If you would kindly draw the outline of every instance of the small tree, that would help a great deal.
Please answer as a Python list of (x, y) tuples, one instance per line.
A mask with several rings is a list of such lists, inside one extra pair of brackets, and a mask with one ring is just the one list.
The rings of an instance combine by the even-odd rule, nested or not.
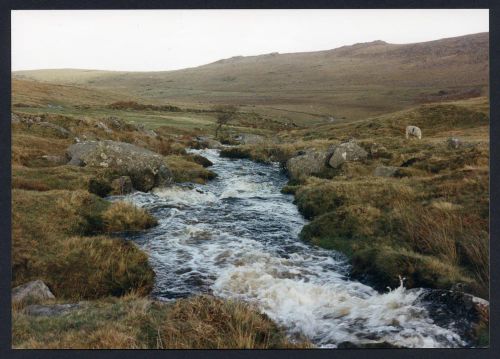
[(237, 111), (238, 110), (236, 106), (230, 105), (219, 105), (214, 107), (214, 110), (217, 112), (216, 119), (217, 126), (215, 132), (215, 137), (218, 138), (219, 132), (222, 128), (222, 126), (226, 125), (235, 118), (235, 115)]

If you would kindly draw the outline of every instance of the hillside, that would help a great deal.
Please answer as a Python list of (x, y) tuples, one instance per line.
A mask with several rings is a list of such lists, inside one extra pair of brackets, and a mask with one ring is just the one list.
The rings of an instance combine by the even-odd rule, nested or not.
[(175, 103), (233, 103), (253, 108), (258, 112), (279, 117), (328, 117), (356, 119), (402, 109), (418, 103), (469, 98), (487, 94), (489, 69), (488, 32), (415, 44), (391, 44), (381, 41), (357, 44), (326, 51), (283, 54), (273, 53), (265, 55), (243, 57), (238, 56), (198, 67), (175, 71), (155, 72), (119, 72), (69, 69), (24, 71), (14, 72), (13, 77), (61, 84), (81, 86), (124, 93), (149, 99), (156, 102), (167, 101)]

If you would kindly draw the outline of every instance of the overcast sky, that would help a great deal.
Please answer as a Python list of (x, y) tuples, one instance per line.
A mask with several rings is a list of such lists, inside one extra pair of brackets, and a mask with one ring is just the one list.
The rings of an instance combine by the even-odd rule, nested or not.
[(488, 10), (124, 10), (102, 11), (12, 11), (12, 70), (51, 68), (74, 68), (141, 71), (170, 70), (196, 66), (238, 55), (255, 55), (273, 52), (294, 52), (324, 50), (361, 42), (383, 40), (392, 43), (412, 43), (488, 31)]

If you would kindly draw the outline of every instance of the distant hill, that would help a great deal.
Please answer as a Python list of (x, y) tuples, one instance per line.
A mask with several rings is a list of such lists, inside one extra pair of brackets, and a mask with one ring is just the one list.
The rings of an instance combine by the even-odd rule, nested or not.
[(356, 44), (326, 51), (282, 54), (274, 53), (256, 56), (238, 56), (198, 67), (174, 71), (154, 72), (119, 72), (69, 69), (22, 71), (12, 73), (15, 78), (19, 78), (99, 89), (149, 99), (153, 101), (212, 104), (217, 103), (232, 103), (283, 116), (319, 115), (340, 118), (356, 119), (402, 109), (418, 103), (469, 98), (487, 94), (489, 83), (489, 33), (480, 33), (471, 35), (413, 44), (390, 44), (383, 41)]

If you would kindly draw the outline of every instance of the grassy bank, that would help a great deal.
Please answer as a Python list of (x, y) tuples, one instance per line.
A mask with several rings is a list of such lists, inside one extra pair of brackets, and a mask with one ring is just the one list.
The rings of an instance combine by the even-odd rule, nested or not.
[(301, 348), (308, 347), (307, 342), (291, 343), (286, 337), (283, 331), (264, 315), (260, 314), (251, 307), (239, 302), (225, 301), (208, 296), (202, 296), (178, 300), (174, 303), (163, 303), (152, 301), (136, 294), (130, 294), (120, 298), (111, 297), (89, 302), (83, 302), (81, 308), (67, 314), (55, 317), (34, 317), (26, 314), (23, 308), (16, 309), (13, 314), (13, 348), (32, 349), (63, 349), (67, 348), (78, 349), (244, 349)]
[[(285, 166), (288, 159), (307, 149), (326, 151), (328, 147), (353, 138), (368, 154), (368, 158), (362, 161), (345, 163), (337, 170), (327, 168), (321, 173), (292, 180), (282, 191), (295, 194), (295, 201), (301, 213), (312, 221), (303, 228), (300, 236), (304, 240), (326, 248), (339, 250), (351, 258), (353, 277), (365, 280), (382, 290), (399, 285), (399, 276), (406, 278), (405, 286), (449, 289), (460, 282), (466, 290), (484, 298), (489, 296), (489, 236), (488, 232), (489, 210), (489, 168), (488, 101), (483, 98), (469, 100), (438, 104), (421, 105), (411, 109), (350, 123), (331, 124), (283, 132), (273, 141), (256, 146), (248, 145), (227, 149), (222, 155), (235, 158), (250, 158), (261, 162), (279, 161)], [(409, 124), (420, 126), (424, 135), (422, 140), (404, 138), (404, 129)], [(397, 168), (393, 176), (385, 177), (375, 176), (374, 170), (379, 166), (391, 166)], [(449, 147), (447, 140), (451, 136), (460, 138), (461, 143), (458, 148)]]

